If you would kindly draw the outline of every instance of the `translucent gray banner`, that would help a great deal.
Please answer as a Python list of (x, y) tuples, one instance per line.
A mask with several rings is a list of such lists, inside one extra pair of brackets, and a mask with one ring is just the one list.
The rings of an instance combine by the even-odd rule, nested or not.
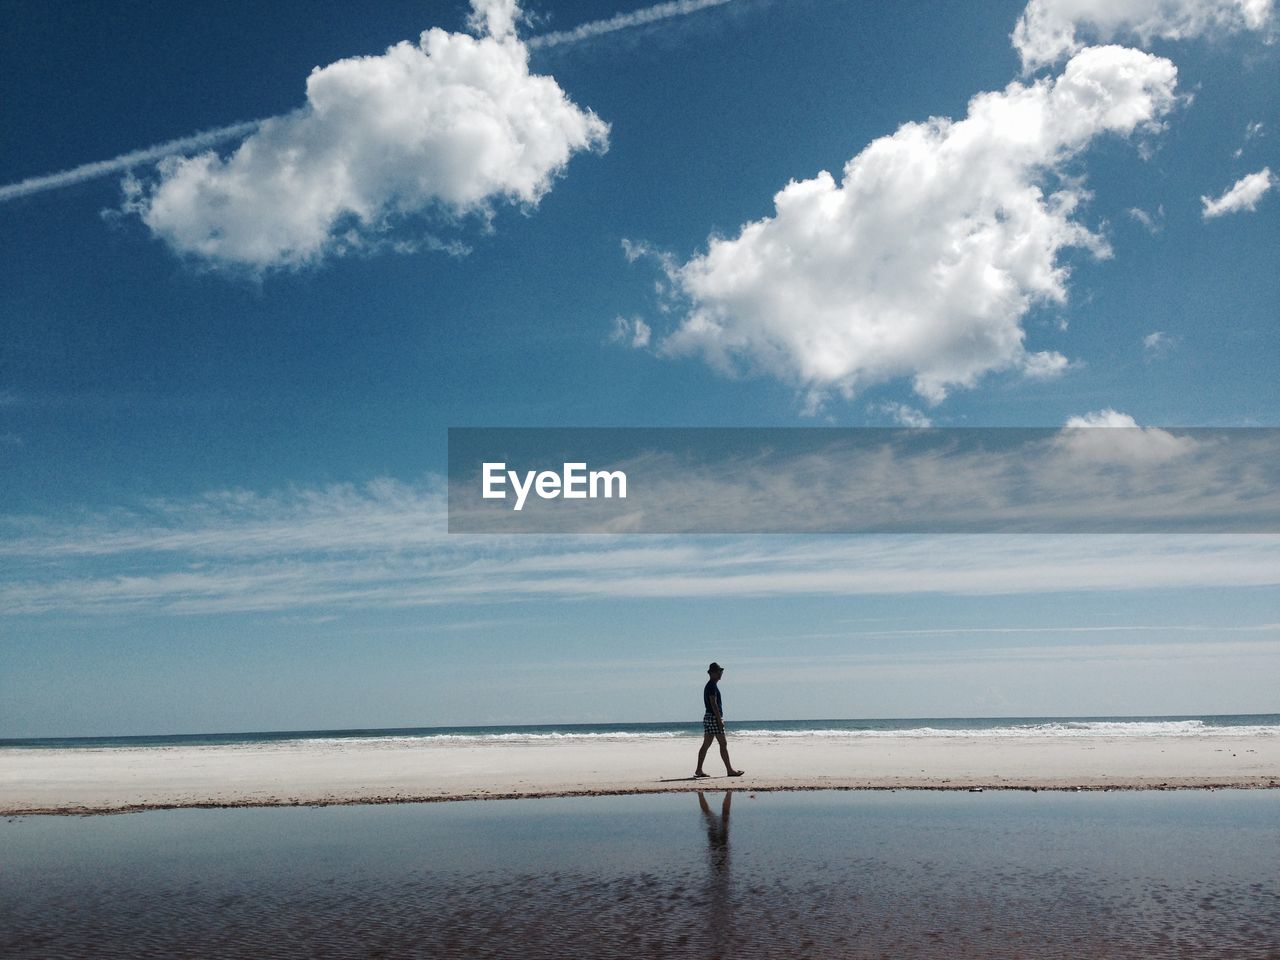
[(1280, 428), (1126, 428), (1041, 429), (603, 428), (453, 428), (449, 430), (449, 533), (709, 533), (1280, 533)]

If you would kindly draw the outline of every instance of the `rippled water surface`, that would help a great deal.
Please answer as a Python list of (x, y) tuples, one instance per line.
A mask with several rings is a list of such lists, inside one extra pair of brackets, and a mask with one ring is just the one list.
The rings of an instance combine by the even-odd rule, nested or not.
[(1280, 791), (1146, 793), (708, 793), (309, 809), (182, 810), (93, 818), (31, 817), (0, 822), (0, 956), (11, 957), (770, 957), (1280, 957)]

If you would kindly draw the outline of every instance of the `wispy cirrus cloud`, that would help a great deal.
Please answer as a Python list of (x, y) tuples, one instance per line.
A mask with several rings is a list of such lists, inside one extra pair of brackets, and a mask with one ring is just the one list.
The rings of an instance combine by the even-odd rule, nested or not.
[(438, 479), (416, 485), (383, 479), (366, 485), (303, 489), (267, 495), (227, 490), (188, 500), (154, 502), (74, 520), (7, 517), (2, 521), (0, 616), (205, 615), (243, 612), (322, 615), (338, 610), (484, 604), (530, 599), (661, 598), (955, 594), (987, 595), (1203, 587), (1255, 587), (1280, 585), (1280, 536), (865, 536), (539, 537), (465, 536), (444, 534), (445, 493)]
[(1265, 126), (1263, 122), (1259, 121), (1247, 123), (1242, 144), (1233, 152), (1232, 156), (1237, 159), (1243, 156), (1246, 147), (1253, 141), (1264, 136)]
[(929, 417), (919, 410), (901, 402), (893, 401), (870, 405), (868, 412), (888, 417), (893, 423), (910, 428), (928, 428), (932, 426), (932, 422)]
[(1163, 205), (1159, 205), (1154, 215), (1140, 208), (1134, 207), (1129, 209), (1128, 213), (1131, 218), (1143, 226), (1146, 231), (1154, 236), (1159, 234), (1163, 229), (1164, 213)]
[(1163, 331), (1153, 331), (1142, 338), (1142, 345), (1146, 356), (1150, 359), (1164, 359), (1174, 352), (1180, 343), (1180, 338)]

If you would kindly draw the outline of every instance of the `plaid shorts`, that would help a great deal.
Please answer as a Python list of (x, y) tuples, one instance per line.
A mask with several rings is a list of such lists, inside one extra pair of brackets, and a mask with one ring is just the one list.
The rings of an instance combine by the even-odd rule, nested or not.
[(704, 714), (703, 723), (704, 733), (714, 735), (724, 735), (725, 731), (722, 720), (718, 719), (711, 713)]

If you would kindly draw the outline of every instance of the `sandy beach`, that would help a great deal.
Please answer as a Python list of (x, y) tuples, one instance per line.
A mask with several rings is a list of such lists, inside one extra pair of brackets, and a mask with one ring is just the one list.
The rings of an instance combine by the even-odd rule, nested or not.
[(708, 780), (692, 780), (696, 740), (684, 737), (653, 740), (576, 739), (457, 743), (415, 739), (343, 739), (266, 744), (121, 748), (13, 749), (0, 750), (0, 814), (111, 813), (147, 809), (217, 806), (317, 805), (647, 793), (725, 787), (758, 791), (818, 789), (1147, 789), (1280, 787), (1280, 736), (1199, 735), (1174, 737), (1040, 737), (1021, 741), (949, 737), (807, 738), (737, 737), (732, 740), (734, 761), (747, 771), (741, 779), (727, 779), (711, 754)]

